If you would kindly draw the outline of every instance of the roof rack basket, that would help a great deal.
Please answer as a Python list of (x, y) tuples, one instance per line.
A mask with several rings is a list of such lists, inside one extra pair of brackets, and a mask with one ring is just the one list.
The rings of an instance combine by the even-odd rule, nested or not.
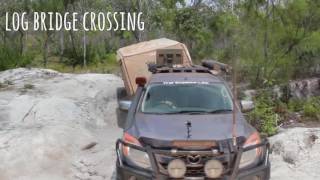
[(185, 72), (186, 73), (190, 72), (199, 73), (211, 73), (210, 69), (209, 69), (205, 67), (196, 65), (186, 66), (172, 66), (172, 67), (164, 65), (152, 64), (153, 63), (149, 64), (148, 65), (148, 70), (152, 73), (154, 74), (159, 73), (181, 73)]

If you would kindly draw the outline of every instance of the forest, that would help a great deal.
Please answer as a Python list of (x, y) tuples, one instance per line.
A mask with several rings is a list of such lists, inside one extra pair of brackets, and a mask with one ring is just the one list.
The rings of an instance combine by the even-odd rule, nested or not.
[[(243, 138), (242, 133), (248, 133), (247, 122), (254, 126), (263, 139), (267, 137), (270, 144), (271, 180), (304, 180), (320, 179), (320, 30), (320, 0), (0, 0), (0, 179), (90, 179), (94, 180), (115, 179), (118, 169), (114, 166), (119, 163), (115, 156), (125, 154), (115, 150), (117, 139), (122, 137), (125, 141), (126, 130), (119, 127), (120, 98), (124, 85), (117, 59), (117, 50), (122, 47), (144, 41), (161, 38), (173, 39), (186, 45), (195, 64), (201, 64), (201, 60), (214, 60), (231, 65), (232, 73), (225, 77), (236, 107), (232, 107), (235, 117), (231, 119), (231, 109), (226, 109), (214, 115), (196, 113), (184, 114), (180, 125), (168, 124), (174, 128), (185, 130), (186, 138), (193, 132), (195, 139), (206, 134), (199, 127), (210, 132), (208, 137), (217, 134), (221, 134), (210, 142), (224, 146), (221, 153), (215, 154), (216, 147), (212, 147), (213, 159), (221, 159), (225, 155), (231, 154), (236, 163), (241, 162), (241, 156), (245, 157), (254, 156), (254, 163), (244, 167), (238, 171), (231, 163), (223, 162), (223, 173), (241, 172), (245, 174), (254, 173), (253, 179), (261, 179), (259, 171), (262, 166), (255, 168), (257, 156), (270, 151), (263, 151), (257, 146), (247, 154), (241, 150), (259, 142), (260, 139), (256, 132)], [(170, 130), (160, 124), (150, 125), (139, 111), (133, 121), (140, 121), (130, 131), (137, 131), (143, 139), (132, 136), (135, 142), (146, 139), (138, 128), (140, 126), (146, 129), (146, 135), (154, 134), (153, 140), (159, 138), (161, 146), (169, 142), (166, 133), (176, 135), (176, 129)], [(168, 115), (168, 119), (151, 114), (154, 122), (178, 120), (178, 114)], [(199, 156), (203, 166), (195, 162), (197, 173), (201, 167), (206, 170), (207, 162), (213, 160), (208, 156)], [(232, 136), (239, 137), (240, 146), (235, 149), (227, 142)], [(249, 111), (244, 111), (241, 101), (255, 106)], [(150, 156), (150, 146), (145, 143), (139, 143), (132, 147), (146, 146)], [(122, 118), (126, 120), (136, 111), (131, 107), (128, 118), (126, 112)], [(191, 114), (202, 116), (198, 123)], [(185, 139), (182, 133), (176, 140)], [(205, 125), (210, 121), (215, 123), (209, 126)], [(142, 153), (143, 159), (150, 159)], [(185, 97), (186, 102), (193, 98)], [(174, 147), (171, 152), (177, 152)], [(161, 149), (170, 150), (166, 147)]]
[[(0, 70), (21, 67), (45, 67), (70, 72), (112, 72), (117, 71), (117, 66), (115, 52), (120, 47), (141, 41), (163, 37), (174, 39), (186, 44), (195, 62), (199, 62), (204, 59), (214, 59), (227, 63), (237, 62), (241, 80), (250, 81), (253, 87), (262, 87), (285, 82), (289, 80), (313, 75), (319, 73), (320, 37), (320, 2), (316, 0), (246, 0), (240, 1), (232, 0), (228, 1), (222, 0), (165, 0), (161, 1), (151, 0), (20, 0), (5, 1), (1, 0), (0, 5), (1, 16), (0, 21), (1, 34), (0, 49)], [(117, 31), (85, 31), (81, 29), (77, 31), (58, 30), (38, 31), (26, 30), (6, 31), (6, 14), (14, 12), (26, 13), (39, 12), (69, 13), (76, 12), (81, 15), (87, 12), (141, 12), (145, 26), (143, 31), (136, 29), (132, 31), (121, 30)], [(32, 19), (31, 15), (27, 15), (26, 19)], [(50, 23), (47, 18), (45, 23)]]

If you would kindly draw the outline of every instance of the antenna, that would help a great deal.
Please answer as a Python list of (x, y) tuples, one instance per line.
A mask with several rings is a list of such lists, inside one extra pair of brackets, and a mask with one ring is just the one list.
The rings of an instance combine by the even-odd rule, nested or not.
[[(233, 63), (232, 68), (233, 66), (232, 73), (232, 77), (233, 95), (233, 110), (232, 130), (232, 137), (233, 145), (236, 146), (237, 146), (237, 139), (236, 122), (236, 116), (237, 92), (236, 86), (237, 80), (237, 73), (236, 69), (237, 65), (237, 58), (234, 57), (234, 46), (235, 46), (232, 42), (232, 49), (231, 49), (233, 57)], [(236, 16), (234, 12), (234, 0), (229, 0), (230, 6), (231, 6), (231, 10), (232, 14)]]
[[(232, 111), (233, 115), (232, 128), (232, 133), (233, 145), (236, 146), (237, 144), (237, 140), (236, 123), (236, 101), (237, 97), (236, 82), (237, 77), (236, 66), (236, 59), (234, 59), (233, 62), (233, 73), (232, 78), (233, 94), (233, 113)], [(232, 52), (233, 50), (233, 45), (232, 47)]]

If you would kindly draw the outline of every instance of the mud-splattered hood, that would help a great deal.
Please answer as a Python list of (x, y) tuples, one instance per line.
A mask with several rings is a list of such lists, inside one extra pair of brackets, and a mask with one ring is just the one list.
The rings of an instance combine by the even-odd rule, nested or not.
[[(198, 114), (194, 115), (184, 114), (164, 115), (160, 115), (137, 113), (135, 116), (135, 120), (134, 125), (127, 131), (137, 137), (143, 139), (149, 139), (148, 143), (150, 143), (154, 146), (160, 146), (169, 142), (173, 140), (188, 140), (188, 129), (186, 123), (189, 122), (191, 123), (190, 132), (190, 140), (223, 140), (232, 138), (232, 113), (214, 114)], [(237, 113), (237, 117), (236, 132), (238, 136), (248, 137), (255, 129), (247, 123), (244, 119), (241, 113)]]

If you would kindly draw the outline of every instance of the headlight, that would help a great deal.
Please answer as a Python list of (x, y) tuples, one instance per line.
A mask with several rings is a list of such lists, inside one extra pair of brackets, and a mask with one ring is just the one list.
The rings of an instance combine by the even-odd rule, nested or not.
[[(243, 152), (241, 158), (239, 168), (243, 168), (248, 166), (253, 165), (259, 162), (260, 156), (262, 151), (261, 148), (256, 148), (251, 150)], [(254, 133), (250, 135), (248, 139), (246, 141), (244, 145), (244, 148), (261, 143), (261, 140), (259, 135), (258, 132), (254, 132)]]
[(258, 159), (256, 151), (258, 150), (255, 149), (253, 149), (242, 153), (241, 159), (240, 162), (239, 168), (243, 168), (253, 164), (257, 162)]
[[(132, 148), (131, 148), (128, 146), (123, 145), (122, 148), (122, 153), (124, 156), (127, 163), (132, 166), (136, 166), (147, 169), (151, 169), (151, 166), (148, 154), (145, 152)], [(141, 145), (138, 140), (134, 137), (127, 133), (125, 133), (123, 138), (125, 142), (133, 144), (137, 146), (141, 146)]]
[(128, 147), (125, 148), (128, 148), (127, 155), (125, 155), (126, 160), (128, 164), (135, 166), (136, 166), (147, 169), (151, 169), (150, 161), (147, 153), (139, 150)]

